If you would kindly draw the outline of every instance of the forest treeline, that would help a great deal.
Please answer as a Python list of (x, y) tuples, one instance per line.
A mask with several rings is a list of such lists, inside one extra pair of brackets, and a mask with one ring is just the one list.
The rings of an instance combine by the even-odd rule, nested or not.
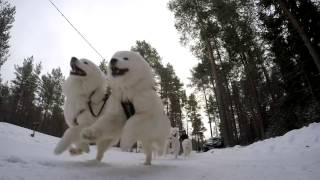
[(320, 24), (319, 1), (303, 0), (171, 0), (168, 5), (175, 17), (175, 27), (179, 31), (181, 43), (189, 47), (199, 61), (198, 65), (192, 69), (192, 84), (202, 94), (206, 103), (206, 111), (210, 121), (220, 125), (218, 130), (224, 139), (227, 146), (232, 146), (236, 144), (248, 144), (252, 142), (274, 136), (281, 135), (292, 129), (299, 128), (311, 122), (319, 121), (320, 79), (319, 73), (320, 67), (319, 63), (320, 41)]

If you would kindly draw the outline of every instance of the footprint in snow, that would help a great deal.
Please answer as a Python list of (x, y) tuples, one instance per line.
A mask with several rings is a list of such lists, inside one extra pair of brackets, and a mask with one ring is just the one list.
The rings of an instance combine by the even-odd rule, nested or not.
[(10, 156), (10, 157), (3, 159), (6, 161), (10, 163), (17, 163), (26, 164), (26, 162), (20, 158), (15, 156)]
[(41, 161), (37, 163), (40, 165), (50, 167), (56, 167), (57, 165), (51, 162)]

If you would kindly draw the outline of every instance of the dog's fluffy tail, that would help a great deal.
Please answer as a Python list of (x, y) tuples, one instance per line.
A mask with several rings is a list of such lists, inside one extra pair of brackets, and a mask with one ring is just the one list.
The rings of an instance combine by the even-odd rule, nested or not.
[(78, 127), (69, 127), (65, 132), (59, 142), (54, 150), (54, 154), (58, 155), (62, 153), (69, 148), (72, 143), (73, 142), (77, 140), (79, 136), (80, 132), (80, 128)]

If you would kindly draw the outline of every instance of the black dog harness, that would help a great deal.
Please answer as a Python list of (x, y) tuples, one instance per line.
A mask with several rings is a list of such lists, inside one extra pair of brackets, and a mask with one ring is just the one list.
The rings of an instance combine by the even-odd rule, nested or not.
[[(103, 99), (102, 98), (103, 103), (98, 113), (96, 115), (93, 111), (92, 106), (92, 100), (91, 100), (93, 95), (97, 92), (96, 91), (95, 89), (90, 95), (88, 99), (89, 99), (88, 103), (87, 104), (89, 108), (89, 110), (92, 116), (95, 117), (99, 117), (102, 111), (103, 110), (106, 103), (109, 98), (111, 93), (109, 88), (108, 88), (106, 93)], [(78, 120), (77, 122), (77, 117), (82, 114), (85, 110), (86, 109), (81, 109), (77, 114), (73, 121), (74, 123), (74, 125), (79, 125)]]
[(107, 101), (110, 96), (111, 93), (109, 88), (108, 88), (106, 93), (103, 99), (101, 100), (103, 100), (103, 104), (100, 109), (98, 113), (99, 114), (95, 114), (93, 111), (91, 103), (92, 105), (92, 103), (91, 99), (94, 94), (96, 90), (92, 92), (90, 96), (89, 97), (88, 105), (90, 112), (92, 116), (96, 117), (100, 116), (101, 113)]
[[(103, 104), (100, 109), (98, 113), (96, 115), (93, 111), (92, 106), (92, 100), (91, 100), (93, 95), (95, 94), (96, 90), (93, 91), (90, 95), (88, 99), (89, 99), (88, 103), (87, 103), (90, 112), (93, 117), (99, 117), (103, 110), (106, 103), (109, 98), (111, 93), (109, 88), (108, 88), (106, 93), (103, 99), (102, 98)], [(135, 109), (133, 103), (129, 101), (123, 101), (125, 102), (121, 102), (122, 107), (127, 118), (128, 119), (135, 114)], [(79, 125), (78, 120), (77, 122), (77, 117), (83, 113), (87, 109), (81, 109), (77, 114), (73, 121), (74, 123), (74, 125)]]
[(129, 101), (124, 101), (126, 102), (121, 102), (121, 104), (127, 118), (128, 119), (135, 114), (135, 109), (133, 103), (132, 103)]

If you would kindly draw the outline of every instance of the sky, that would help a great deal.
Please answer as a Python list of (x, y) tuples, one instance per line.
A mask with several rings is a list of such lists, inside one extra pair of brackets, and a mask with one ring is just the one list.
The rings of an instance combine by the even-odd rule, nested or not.
[[(108, 61), (116, 51), (123, 50), (130, 50), (137, 40), (144, 40), (157, 50), (164, 63), (169, 63), (173, 65), (177, 75), (185, 85), (189, 84), (190, 70), (197, 63), (197, 59), (193, 56), (188, 47), (183, 47), (179, 42), (179, 34), (174, 26), (174, 18), (173, 13), (168, 10), (167, 6), (168, 0), (77, 0), (52, 0), (56, 5), (72, 23), (90, 42), (102, 55)], [(8, 0), (11, 4), (16, 6), (16, 10), (15, 21), (11, 30), (10, 49), (10, 56), (1, 69), (2, 78), (6, 81), (11, 81), (14, 77), (14, 65), (22, 65), (23, 59), (33, 56), (36, 63), (42, 61), (42, 74), (49, 72), (54, 68), (60, 67), (65, 77), (67, 77), (70, 70), (69, 63), (72, 56), (89, 59), (97, 64), (103, 59), (93, 50), (89, 46), (76, 32), (50, 3), (48, 0)], [(187, 88), (187, 93), (190, 93)]]
[[(167, 7), (168, 1), (160, 0), (119, 0), (115, 1), (107, 0), (52, 0), (77, 28), (103, 56), (107, 61), (112, 56), (114, 52), (121, 50), (130, 50), (131, 46), (135, 45), (136, 40), (145, 40), (156, 48), (165, 63), (168, 62), (172, 64), (179, 78), (186, 84), (189, 83), (187, 79), (190, 75), (190, 69), (197, 61), (187, 47), (183, 47), (179, 42), (179, 35), (174, 26), (174, 17)], [(63, 18), (56, 9), (52, 6), (48, 0), (9, 0), (10, 3), (16, 6), (16, 13), (14, 25), (11, 30), (10, 49), (10, 57), (1, 70), (4, 79), (7, 80), (14, 78), (13, 70), (15, 64), (21, 65), (24, 58), (33, 56), (36, 62), (42, 62), (43, 72), (49, 71), (53, 68), (60, 67), (67, 77), (69, 70), (69, 62), (71, 57), (87, 58), (98, 64), (102, 60), (100, 56), (96, 54)]]

